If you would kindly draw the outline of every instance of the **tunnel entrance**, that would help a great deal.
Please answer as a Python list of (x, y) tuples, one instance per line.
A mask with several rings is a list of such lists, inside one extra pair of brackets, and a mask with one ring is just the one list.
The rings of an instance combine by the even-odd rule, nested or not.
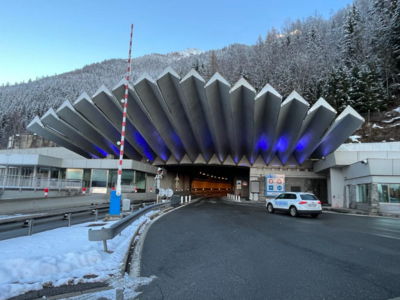
[[(189, 189), (192, 194), (201, 195), (224, 195), (235, 192), (243, 197), (248, 198), (249, 196), (249, 184), (250, 168), (244, 167), (201, 165), (196, 166), (190, 165), (187, 166), (177, 165), (163, 167), (167, 170), (168, 174), (173, 174), (179, 178), (183, 176), (188, 176), (190, 179)], [(183, 189), (181, 186), (178, 190)]]

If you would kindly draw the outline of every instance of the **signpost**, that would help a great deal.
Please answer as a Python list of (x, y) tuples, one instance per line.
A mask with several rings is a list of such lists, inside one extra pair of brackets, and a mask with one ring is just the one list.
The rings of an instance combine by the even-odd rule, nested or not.
[(284, 192), (285, 192), (285, 175), (279, 174), (268, 174), (270, 175), (266, 175), (266, 196), (276, 196)]

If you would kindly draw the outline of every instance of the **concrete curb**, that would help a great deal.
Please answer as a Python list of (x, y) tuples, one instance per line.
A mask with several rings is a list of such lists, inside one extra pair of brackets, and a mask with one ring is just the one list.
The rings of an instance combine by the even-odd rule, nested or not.
[(380, 213), (375, 213), (360, 211), (355, 211), (348, 209), (335, 208), (323, 207), (322, 209), (323, 211), (327, 211), (337, 213), (352, 215), (366, 216), (383, 217), (396, 218), (400, 218), (400, 214)]

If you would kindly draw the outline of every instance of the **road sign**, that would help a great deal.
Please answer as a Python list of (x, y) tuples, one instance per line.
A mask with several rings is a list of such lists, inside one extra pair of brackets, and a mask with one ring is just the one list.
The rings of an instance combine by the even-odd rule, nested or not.
[(160, 188), (159, 192), (159, 196), (162, 197), (166, 195), (166, 193), (165, 189), (161, 188)]
[(237, 190), (242, 189), (242, 180), (237, 180), (236, 188)]
[(173, 190), (171, 189), (167, 189), (166, 191), (166, 195), (169, 199), (173, 194)]
[(285, 175), (279, 174), (268, 174), (270, 175), (266, 175), (266, 196), (276, 196), (280, 194), (281, 193), (285, 192)]

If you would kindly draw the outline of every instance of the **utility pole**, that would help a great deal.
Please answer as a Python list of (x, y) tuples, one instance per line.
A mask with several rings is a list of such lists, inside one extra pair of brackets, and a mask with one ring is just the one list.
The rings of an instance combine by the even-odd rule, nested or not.
[(121, 141), (119, 142), (120, 148), (119, 164), (118, 169), (117, 183), (116, 190), (116, 194), (117, 196), (121, 196), (121, 184), (122, 166), (124, 149), (125, 131), (126, 118), (127, 110), (128, 99), (129, 87), (130, 72), (131, 66), (131, 56), (132, 42), (133, 28), (133, 24), (131, 24), (130, 42), (129, 49), (129, 54), (127, 72), (126, 79), (125, 94), (125, 98), (120, 101), (124, 103), (123, 114), (122, 124), (121, 137)]

